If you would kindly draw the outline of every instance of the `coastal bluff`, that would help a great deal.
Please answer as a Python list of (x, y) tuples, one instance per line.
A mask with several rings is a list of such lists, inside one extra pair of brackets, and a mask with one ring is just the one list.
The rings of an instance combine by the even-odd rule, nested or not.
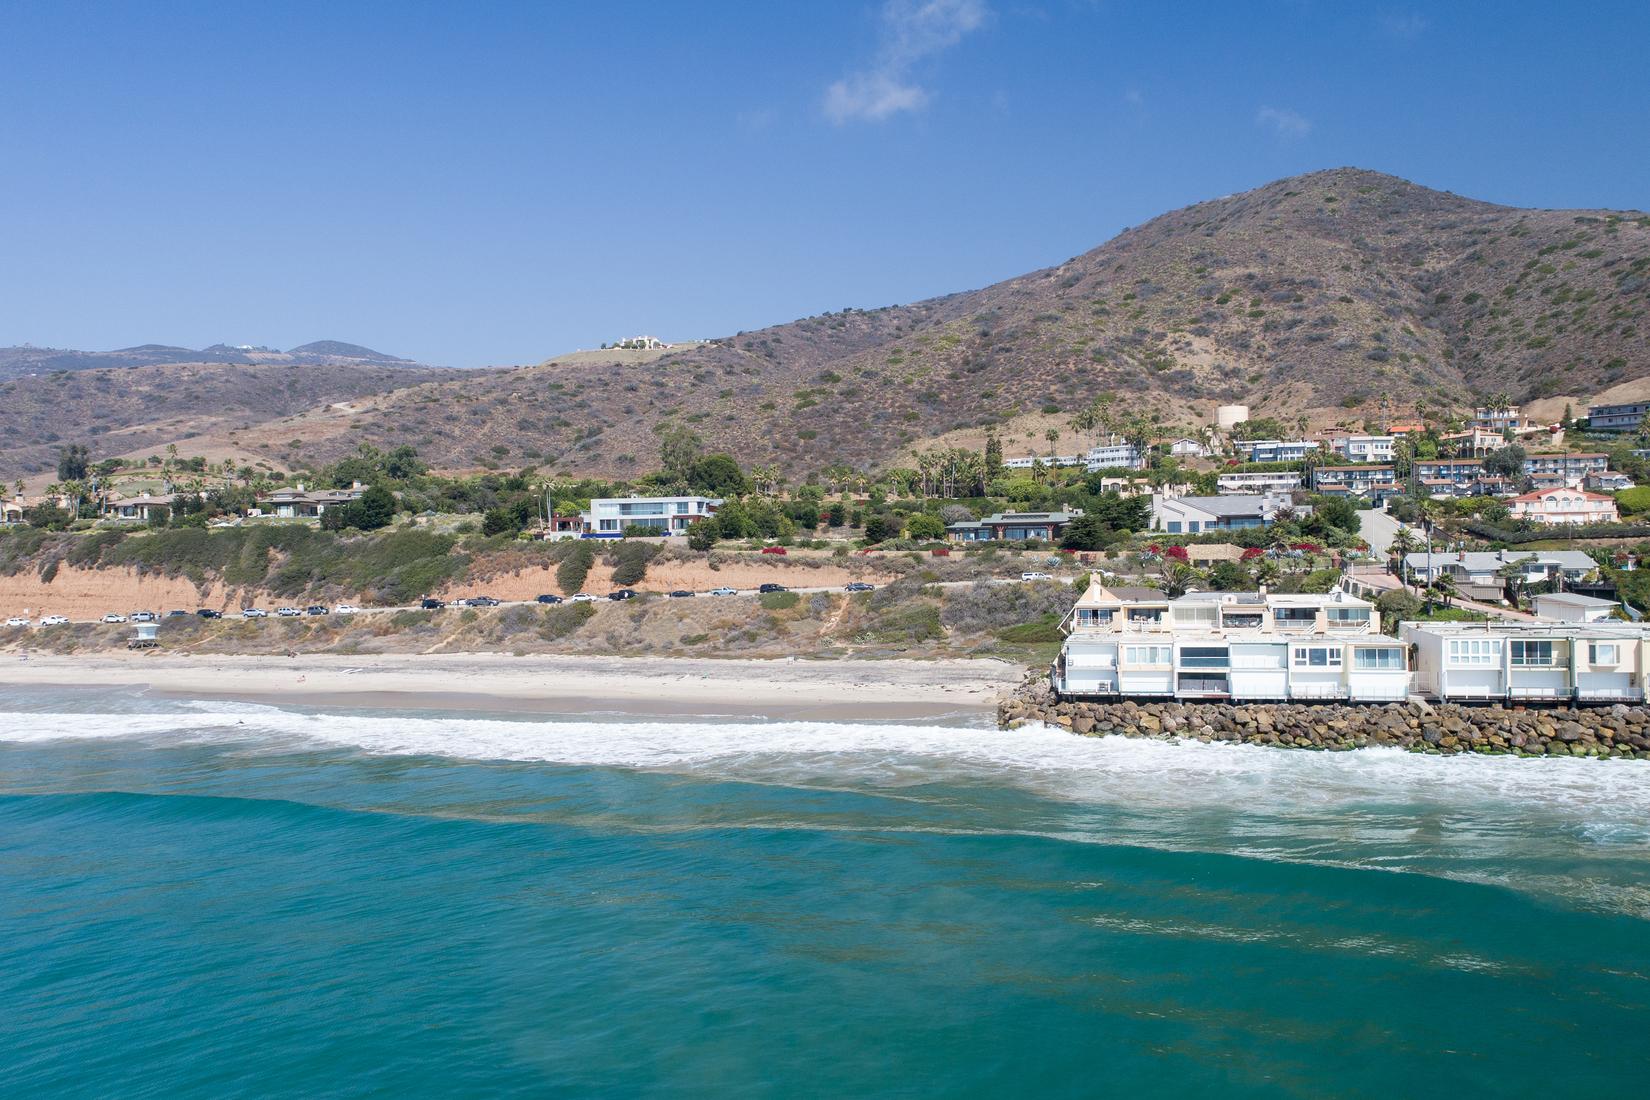
[(1378, 705), (1058, 701), (1043, 672), (1035, 672), (998, 704), (999, 727), (1010, 729), (1039, 723), (1087, 736), (1119, 736), (1251, 744), (1325, 751), (1344, 751), (1381, 745), (1426, 754), (1482, 753), (1504, 755), (1650, 759), (1650, 708), (1617, 706), (1583, 709), (1434, 705), (1417, 702)]

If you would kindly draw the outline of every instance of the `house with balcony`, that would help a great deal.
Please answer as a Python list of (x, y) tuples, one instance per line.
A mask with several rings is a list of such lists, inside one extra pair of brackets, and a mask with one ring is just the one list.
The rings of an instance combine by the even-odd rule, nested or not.
[(1524, 460), (1523, 467), (1525, 475), (1532, 478), (1562, 478), (1568, 485), (1579, 486), (1589, 474), (1606, 472), (1609, 462), (1608, 455), (1601, 453), (1552, 453), (1528, 455)]
[(1003, 469), (1024, 470), (1037, 468), (1070, 467), (1085, 466), (1085, 458), (1081, 455), (1034, 455), (1029, 455), (1006, 459), (1002, 463)]
[(1629, 403), (1592, 405), (1588, 409), (1588, 428), (1595, 431), (1630, 432), (1640, 430), (1646, 414), (1650, 409), (1650, 402), (1633, 402)]
[(1291, 498), (1281, 495), (1238, 494), (1234, 495), (1173, 497), (1154, 493), (1152, 500), (1150, 529), (1171, 534), (1197, 534), (1209, 531), (1266, 526), (1273, 521), (1279, 512), (1294, 509)]
[[(1470, 598), (1495, 601), (1502, 599), (1509, 579), (1528, 585), (1560, 581), (1567, 587), (1581, 583), (1598, 569), (1597, 563), (1585, 552), (1573, 550), (1456, 551), (1436, 549), (1429, 555), (1424, 551), (1411, 552), (1404, 557), (1405, 572), (1418, 583), (1428, 585), (1446, 574), (1460, 593)], [(1517, 566), (1505, 576), (1502, 571), (1509, 566)]]
[(1583, 480), (1582, 487), (1590, 491), (1600, 493), (1613, 493), (1635, 488), (1635, 483), (1629, 475), (1619, 471), (1606, 470), (1590, 472)]
[(1391, 464), (1366, 464), (1362, 465), (1328, 466), (1315, 467), (1312, 472), (1312, 486), (1314, 491), (1327, 495), (1375, 497), (1397, 493), (1402, 489), (1396, 478), (1396, 467)]
[(1208, 457), (1209, 451), (1202, 441), (1188, 437), (1184, 437), (1175, 440), (1169, 444), (1169, 452), (1171, 456), (1181, 459), (1194, 459)]
[(1317, 441), (1248, 440), (1236, 444), (1236, 450), (1244, 460), (1251, 463), (1272, 463), (1303, 462), (1309, 454), (1315, 454), (1321, 447)]
[(590, 501), (590, 507), (581, 513), (582, 538), (620, 538), (630, 529), (639, 529), (651, 536), (668, 536), (684, 534), (693, 523), (714, 515), (722, 503), (722, 499), (699, 496), (598, 498)]
[(1301, 488), (1303, 479), (1300, 473), (1293, 471), (1224, 472), (1217, 476), (1217, 486), (1221, 494), (1287, 494)]
[(1437, 459), (1418, 459), (1413, 462), (1413, 469), (1416, 477), (1423, 481), (1446, 481), (1466, 485), (1484, 477), (1485, 471), (1483, 461), (1473, 458), (1441, 458)]
[(1084, 457), (1083, 463), (1089, 471), (1108, 469), (1124, 469), (1133, 470), (1145, 468), (1145, 453), (1134, 444), (1118, 437), (1113, 438), (1090, 449)]
[(1053, 687), (1063, 697), (1134, 697), (1245, 701), (1325, 700), (1392, 701), (1406, 697), (1410, 677), (1405, 652), (1396, 639), (1376, 633), (1373, 606), (1345, 594), (1279, 596), (1262, 593), (1194, 593), (1172, 600), (1158, 594), (1123, 594), (1094, 581), (1066, 620), (1067, 636), (1051, 674)]
[(1473, 623), (1407, 622), (1400, 625), (1399, 638), (1415, 650), (1415, 690), (1445, 702), (1535, 702), (1592, 704), (1644, 702), (1645, 696), (1646, 649), (1650, 647), (1650, 627), (1618, 621), (1600, 622)]
[(1499, 434), (1511, 431), (1516, 432), (1532, 426), (1532, 422), (1523, 417), (1518, 406), (1510, 406), (1503, 408), (1494, 408), (1486, 406), (1475, 409), (1472, 423), (1474, 427)]
[(1507, 503), (1512, 518), (1550, 526), (1575, 526), (1619, 522), (1619, 514), (1614, 497), (1566, 487), (1556, 487), (1537, 490), (1510, 498)]
[(998, 513), (980, 520), (955, 523), (946, 526), (947, 537), (953, 541), (966, 542), (1040, 540), (1057, 541), (1070, 523), (1083, 514), (1079, 508), (1066, 511)]
[(1331, 449), (1349, 463), (1362, 464), (1391, 462), (1394, 458), (1395, 437), (1391, 435), (1350, 435), (1336, 438), (1331, 441)]
[(1470, 428), (1465, 431), (1445, 434), (1439, 437), (1440, 447), (1451, 454), (1465, 456), (1481, 456), (1491, 453), (1508, 445), (1506, 438), (1500, 432), (1482, 428)]

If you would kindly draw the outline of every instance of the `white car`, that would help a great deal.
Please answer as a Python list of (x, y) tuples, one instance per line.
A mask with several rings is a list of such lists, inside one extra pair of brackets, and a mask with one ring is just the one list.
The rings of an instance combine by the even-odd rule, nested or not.
[(568, 602), (590, 602), (594, 600), (594, 597), (586, 593), (580, 592), (568, 597)]
[(22, 617), (11, 617), (6, 620), (6, 627), (26, 627), (30, 625), (30, 620)]
[(301, 609), (294, 607), (282, 607), (277, 610), (277, 615), (281, 617), (300, 617), (303, 613)]
[(1021, 581), (1053, 580), (1054, 579), (1051, 575), (1045, 572), (1037, 571), (1028, 571), (1021, 574)]
[(334, 614), (353, 614), (361, 612), (361, 608), (355, 605), (347, 604), (337, 604), (334, 609)]
[(242, 609), (242, 619), (260, 619), (266, 617), (268, 613), (263, 609), (252, 607)]
[(108, 624), (113, 624), (124, 623), (128, 621), (125, 615), (117, 613), (109, 613), (102, 617), (101, 622)]
[(724, 597), (727, 596), (737, 596), (738, 590), (730, 587), (720, 587), (710, 591), (707, 595)]
[(70, 621), (67, 616), (59, 615), (52, 615), (41, 618), (39, 626), (48, 626), (67, 625)]

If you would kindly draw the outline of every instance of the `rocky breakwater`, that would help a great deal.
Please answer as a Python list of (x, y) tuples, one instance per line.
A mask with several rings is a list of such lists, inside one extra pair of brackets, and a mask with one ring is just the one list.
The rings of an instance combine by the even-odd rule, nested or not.
[(1153, 702), (1063, 702), (1056, 699), (1042, 676), (1028, 680), (999, 704), (999, 725), (1009, 729), (1039, 722), (1088, 736), (1120, 736), (1240, 743), (1332, 751), (1384, 746), (1431, 754), (1467, 753), (1650, 759), (1650, 709), (1618, 706), (1572, 710), (1492, 706), (1429, 705), (1416, 703), (1359, 706), (1328, 704), (1245, 704)]

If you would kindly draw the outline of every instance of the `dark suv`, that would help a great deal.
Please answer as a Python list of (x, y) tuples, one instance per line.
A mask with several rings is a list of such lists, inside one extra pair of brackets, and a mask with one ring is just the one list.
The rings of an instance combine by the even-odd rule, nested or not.
[(633, 590), (625, 588), (616, 590), (610, 593), (608, 598), (613, 601), (621, 601), (633, 599), (637, 597), (637, 593)]
[(420, 608), (429, 610), (440, 609), (445, 606), (445, 602), (439, 599), (431, 597), (425, 597), (420, 602)]
[(558, 604), (564, 601), (560, 595), (546, 594), (541, 594), (536, 597), (536, 602), (540, 604)]
[(770, 582), (759, 585), (758, 593), (775, 593), (788, 591), (787, 587), (781, 584)]
[(221, 619), (222, 615), (220, 611), (203, 608), (196, 611), (197, 616), (202, 619)]

